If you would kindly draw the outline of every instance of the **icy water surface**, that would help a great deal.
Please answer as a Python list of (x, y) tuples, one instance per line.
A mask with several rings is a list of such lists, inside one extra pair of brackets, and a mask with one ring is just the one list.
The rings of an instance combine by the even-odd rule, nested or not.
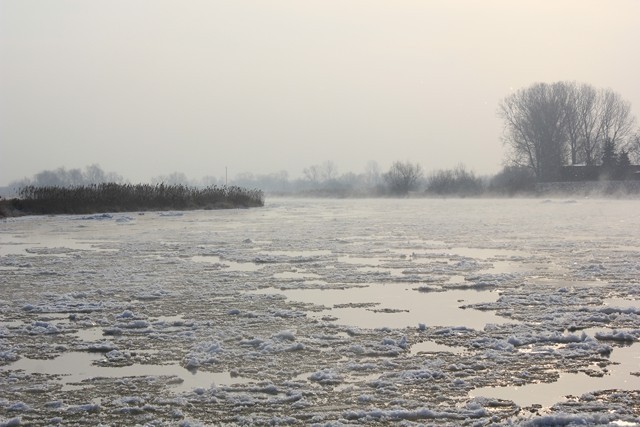
[(136, 424), (383, 424), (512, 425), (526, 422), (631, 425), (640, 421), (640, 367), (638, 363), (640, 328), (640, 234), (640, 201), (611, 200), (308, 200), (270, 200), (263, 209), (19, 218), (0, 222), (0, 423), (47, 425)]

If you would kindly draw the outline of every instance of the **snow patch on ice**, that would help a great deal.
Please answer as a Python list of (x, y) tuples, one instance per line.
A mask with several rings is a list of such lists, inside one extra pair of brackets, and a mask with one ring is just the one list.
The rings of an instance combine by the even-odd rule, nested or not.
[(339, 384), (343, 382), (343, 377), (332, 369), (326, 368), (319, 371), (315, 372), (308, 377), (309, 380), (325, 385), (332, 385)]
[(383, 409), (374, 408), (366, 410), (353, 410), (344, 412), (343, 417), (348, 420), (353, 421), (373, 421), (378, 422), (408, 420), (413, 421), (431, 419), (442, 419), (461, 420), (486, 417), (490, 414), (486, 409), (482, 408), (474, 409), (466, 409), (454, 412), (436, 411), (426, 408), (421, 408), (412, 410), (404, 409)]
[(546, 415), (535, 418), (522, 423), (523, 426), (530, 427), (549, 427), (554, 426), (556, 427), (574, 425), (574, 426), (585, 425), (608, 425), (615, 420), (615, 416), (611, 414), (558, 414), (554, 415)]
[(182, 366), (189, 370), (196, 370), (203, 365), (210, 365), (218, 362), (216, 355), (220, 354), (223, 350), (222, 345), (217, 341), (209, 341), (197, 344), (183, 359)]
[(629, 331), (629, 332), (614, 330), (610, 332), (597, 332), (594, 337), (599, 340), (603, 340), (623, 342), (633, 342), (637, 341), (640, 336), (640, 330)]
[(58, 334), (62, 333), (64, 328), (60, 325), (55, 325), (51, 323), (43, 321), (35, 321), (30, 325), (28, 325), (23, 328), (24, 332), (30, 335)]
[(80, 220), (109, 220), (113, 218), (113, 215), (112, 215), (108, 213), (104, 213), (100, 214), (98, 214), (83, 216), (76, 219)]

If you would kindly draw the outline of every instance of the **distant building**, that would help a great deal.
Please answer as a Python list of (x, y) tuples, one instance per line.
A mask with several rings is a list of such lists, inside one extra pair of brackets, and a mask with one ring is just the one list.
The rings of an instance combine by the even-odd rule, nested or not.
[(611, 169), (600, 166), (574, 165), (562, 166), (560, 173), (560, 181), (569, 182), (594, 181), (607, 180), (640, 180), (640, 165), (630, 165), (626, 167), (624, 171), (616, 170), (612, 171)]

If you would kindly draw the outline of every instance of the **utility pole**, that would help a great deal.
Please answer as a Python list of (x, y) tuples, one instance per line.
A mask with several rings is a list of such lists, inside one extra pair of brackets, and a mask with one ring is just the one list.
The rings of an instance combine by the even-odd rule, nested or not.
[(228, 186), (228, 173), (227, 166), (225, 166), (225, 186)]

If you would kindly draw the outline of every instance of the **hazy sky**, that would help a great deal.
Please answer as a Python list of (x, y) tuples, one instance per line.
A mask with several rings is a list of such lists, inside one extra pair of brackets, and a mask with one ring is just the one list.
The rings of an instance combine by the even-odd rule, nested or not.
[(94, 162), (135, 182), (179, 170), (194, 179), (207, 175), (222, 176), (227, 165), (231, 176), (241, 172), (265, 173), (287, 170), (292, 178), (300, 175), (303, 168), (332, 159), (340, 172), (361, 172), (369, 160), (376, 160), (384, 170), (395, 160), (420, 162), (427, 171), (452, 167), (461, 162), (479, 174), (498, 172), (503, 159), (502, 125), (496, 114), (498, 102), (513, 90), (543, 81), (573, 80), (615, 90), (632, 103), (635, 116), (640, 115), (640, 0), (533, 0), (434, 1), (428, 0), (90, 0), (0, 0), (0, 185), (55, 167), (82, 168)]

